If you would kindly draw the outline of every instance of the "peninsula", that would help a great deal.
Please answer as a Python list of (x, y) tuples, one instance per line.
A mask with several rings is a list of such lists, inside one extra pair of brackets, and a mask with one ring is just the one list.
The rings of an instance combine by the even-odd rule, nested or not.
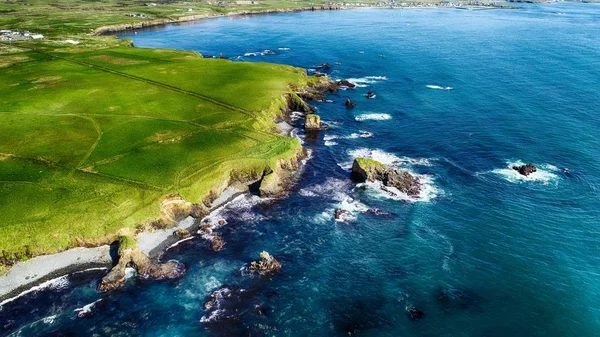
[[(136, 1), (117, 1), (93, 2), (74, 0), (8, 2), (0, 4), (0, 95), (3, 102), (0, 115), (0, 274), (4, 274), (11, 266), (36, 256), (57, 253), (75, 247), (99, 247), (118, 240), (123, 230), (131, 234), (173, 227), (186, 216), (201, 217), (208, 214), (211, 203), (229, 186), (259, 182), (263, 195), (277, 194), (283, 187), (282, 171), (296, 168), (304, 153), (298, 139), (279, 134), (276, 124), (287, 110), (305, 104), (298, 95), (307, 90), (326, 90), (329, 79), (308, 77), (304, 69), (264, 63), (245, 63), (204, 57), (197, 52), (134, 48), (131, 42), (102, 34), (128, 29), (220, 16), (268, 12), (343, 8), (388, 5), (381, 2), (325, 3), (262, 1), (209, 2), (205, 1), (144, 3)], [(184, 210), (168, 208), (172, 199), (180, 200)], [(429, 6), (448, 6), (440, 1), (424, 2)]]

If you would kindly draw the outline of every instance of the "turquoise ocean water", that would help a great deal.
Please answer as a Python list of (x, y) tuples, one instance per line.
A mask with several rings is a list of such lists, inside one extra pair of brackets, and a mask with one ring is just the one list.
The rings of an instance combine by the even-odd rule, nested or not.
[[(0, 333), (18, 336), (398, 336), (600, 336), (600, 4), (547, 4), (526, 6), (519, 10), (358, 10), (299, 13), (222, 18), (121, 35), (139, 46), (198, 50), (205, 55), (223, 55), (235, 61), (262, 61), (288, 64), (309, 69), (324, 62), (331, 64), (330, 77), (354, 81), (359, 87), (327, 96), (331, 102), (313, 102), (323, 119), (334, 127), (313, 139), (298, 133), (313, 154), (290, 196), (276, 202), (261, 202), (255, 198), (240, 198), (215, 218), (226, 217), (228, 224), (218, 229), (227, 245), (220, 253), (213, 253), (201, 237), (183, 243), (164, 255), (185, 263), (189, 272), (180, 280), (163, 283), (132, 281), (116, 293), (100, 294), (94, 290), (101, 272), (74, 275), (1, 306)], [(354, 156), (369, 156), (419, 174), (426, 188), (417, 201), (390, 197), (373, 186), (358, 188), (350, 182), (348, 169)], [(284, 272), (271, 278), (250, 277), (239, 270), (265, 249), (281, 260)], [(536, 163), (540, 171), (525, 179), (508, 167), (517, 162)], [(203, 310), (204, 303), (217, 288), (225, 295), (215, 310)], [(73, 310), (100, 299), (91, 317), (79, 319)], [(334, 209), (347, 209), (355, 215), (350, 222), (333, 221)], [(388, 218), (362, 212), (375, 207), (394, 214)], [(419, 321), (409, 318), (410, 307), (426, 314)], [(346, 97), (358, 103), (352, 111), (344, 107)], [(363, 97), (369, 89), (377, 95), (374, 100)]]

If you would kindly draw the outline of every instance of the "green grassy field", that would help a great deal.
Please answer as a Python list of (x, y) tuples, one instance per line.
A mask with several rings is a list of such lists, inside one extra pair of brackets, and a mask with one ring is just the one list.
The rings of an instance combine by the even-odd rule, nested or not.
[[(194, 52), (131, 48), (128, 41), (93, 34), (99, 27), (162, 22), (235, 13), (319, 6), (325, 1), (296, 1), (260, 0), (258, 5), (240, 5), (233, 1), (180, 1), (154, 0), (155, 6), (146, 6), (147, 1), (119, 0), (0, 0), (0, 29), (23, 30), (44, 34), (43, 40), (0, 42), (0, 273), (16, 261), (36, 255), (60, 251), (73, 246), (103, 244), (113, 239), (120, 228), (133, 228), (159, 216), (159, 203), (169, 193), (179, 193), (189, 201), (200, 202), (215, 189), (231, 178), (259, 174), (275, 167), (277, 159), (294, 157), (301, 147), (297, 140), (276, 135), (274, 120), (285, 103), (284, 94), (290, 91), (290, 86), (301, 87), (312, 81), (303, 70), (281, 65), (231, 62), (226, 60), (206, 59)], [(352, 0), (345, 3), (374, 3), (376, 0)], [(144, 14), (144, 19), (125, 16), (132, 13)], [(79, 44), (73, 45), (64, 40), (76, 40)]]
[(260, 63), (236, 63), (226, 60), (204, 59), (198, 53), (125, 47), (72, 50), (41, 48), (43, 52), (4, 46), (0, 57), (7, 65), (0, 69), (0, 244), (5, 258), (29, 251), (34, 255), (55, 252), (75, 245), (104, 243), (122, 227), (133, 227), (158, 216), (160, 200), (170, 193), (179, 193), (189, 201), (200, 202), (213, 189), (229, 179), (232, 173), (262, 172), (274, 166), (277, 159), (293, 157), (300, 145), (297, 140), (276, 135), (274, 121), (285, 103), (284, 96), (290, 84), (300, 86), (310, 81), (304, 70), (286, 66)]

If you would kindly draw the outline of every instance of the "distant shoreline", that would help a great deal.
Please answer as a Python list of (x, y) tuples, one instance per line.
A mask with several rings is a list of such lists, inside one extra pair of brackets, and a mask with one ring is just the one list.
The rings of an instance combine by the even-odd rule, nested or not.
[(208, 19), (240, 16), (285, 13), (292, 13), (312, 11), (330, 11), (360, 9), (397, 9), (401, 10), (406, 9), (410, 10), (419, 9), (463, 9), (480, 10), (503, 9), (518, 9), (518, 6), (508, 5), (485, 5), (481, 4), (477, 5), (439, 6), (445, 3), (437, 3), (435, 4), (429, 4), (418, 6), (395, 6), (391, 7), (365, 6), (345, 6), (341, 7), (337, 6), (306, 7), (283, 9), (275, 9), (252, 11), (243, 11), (224, 14), (198, 15), (188, 16), (175, 19), (159, 19), (126, 24), (118, 24), (99, 27), (92, 32), (93, 36), (110, 35), (115, 35), (119, 33), (138, 30), (161, 27), (174, 24), (186, 23)]

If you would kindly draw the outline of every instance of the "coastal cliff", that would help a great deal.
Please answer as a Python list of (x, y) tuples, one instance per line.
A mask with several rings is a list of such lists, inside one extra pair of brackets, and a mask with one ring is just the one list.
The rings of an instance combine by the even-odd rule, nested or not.
[[(226, 190), (232, 188), (240, 193), (251, 191), (265, 197), (276, 197), (284, 195), (288, 189), (307, 154), (296, 138), (276, 136), (285, 141), (279, 143), (273, 156), (242, 161), (237, 166), (235, 159), (220, 165), (221, 171), (215, 177), (221, 176), (203, 194), (193, 193), (196, 185), (181, 189), (180, 193), (164, 194), (156, 204), (150, 206), (158, 215), (128, 227), (124, 227), (115, 234), (108, 235), (100, 240), (81, 239), (72, 243), (71, 247), (89, 247), (77, 248), (97, 252), (88, 256), (96, 261), (92, 266), (107, 266), (107, 259), (99, 260), (101, 250), (93, 247), (104, 247), (111, 242), (127, 248), (120, 249), (118, 262), (105, 278), (100, 289), (107, 292), (118, 287), (124, 282), (124, 269), (130, 265), (135, 268), (140, 276), (151, 279), (157, 279), (178, 277), (185, 272), (185, 267), (175, 262), (163, 264), (157, 262), (158, 254), (147, 254), (158, 248), (165, 239), (176, 240), (175, 236), (167, 235), (150, 246), (146, 243), (138, 248), (136, 242), (138, 236), (142, 234), (165, 231), (170, 231), (185, 219), (200, 219), (208, 215)], [(25, 263), (18, 273), (9, 273), (10, 277), (0, 276), (0, 299), (4, 299), (52, 277), (89, 267), (92, 261), (78, 260), (76, 264), (67, 265), (51, 262), (53, 255), (31, 253), (30, 257), (45, 255), (44, 263), (57, 266), (42, 273), (35, 273), (37, 258)], [(298, 95), (308, 92), (316, 93), (324, 90), (331, 81), (326, 78), (314, 78), (305, 76), (304, 84), (292, 85), (280, 96), (282, 100), (261, 113), (271, 117), (271, 122), (284, 118), (299, 107), (311, 111), (310, 105)], [(261, 128), (270, 127), (266, 121), (258, 124)], [(201, 185), (204, 179), (201, 175), (196, 179)], [(276, 131), (272, 130), (268, 132), (276, 135)], [(134, 243), (127, 246), (123, 243)], [(98, 169), (90, 168), (92, 172)]]

